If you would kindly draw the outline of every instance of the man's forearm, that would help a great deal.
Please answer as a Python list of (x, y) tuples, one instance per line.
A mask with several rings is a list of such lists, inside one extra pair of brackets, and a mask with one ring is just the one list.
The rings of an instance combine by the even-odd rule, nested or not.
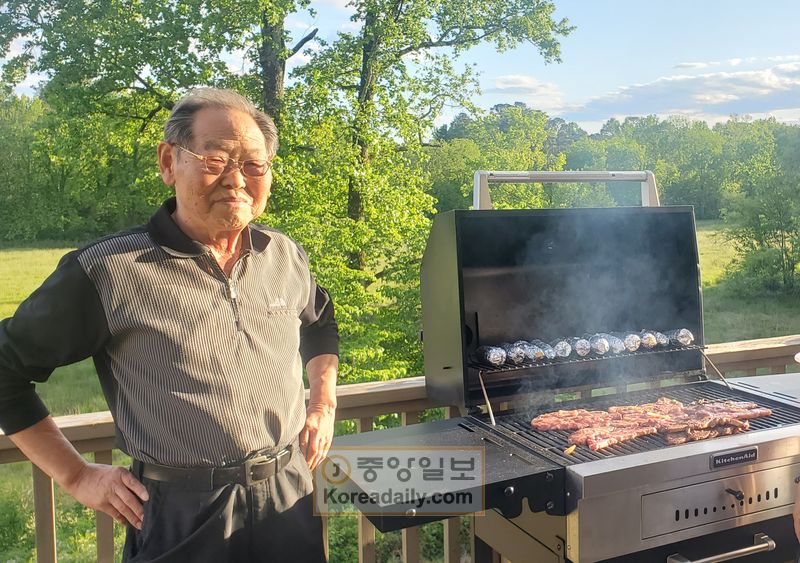
[(306, 366), (308, 376), (310, 396), (309, 405), (314, 405), (327, 406), (335, 409), (337, 404), (336, 399), (336, 383), (339, 363), (338, 356), (334, 354), (321, 354), (311, 359)]
[(142, 525), (143, 511), (141, 501), (145, 501), (149, 498), (145, 487), (129, 472), (123, 468), (100, 464), (90, 464), (85, 461), (59, 429), (52, 418), (48, 416), (36, 424), (8, 436), (27, 458), (43, 471), (52, 477), (61, 488), (87, 507), (103, 511), (121, 523), (128, 523), (140, 529)]
[(86, 463), (57, 426), (51, 416), (48, 416), (32, 426), (10, 435), (11, 440), (29, 460), (50, 476), (63, 488), (68, 489)]

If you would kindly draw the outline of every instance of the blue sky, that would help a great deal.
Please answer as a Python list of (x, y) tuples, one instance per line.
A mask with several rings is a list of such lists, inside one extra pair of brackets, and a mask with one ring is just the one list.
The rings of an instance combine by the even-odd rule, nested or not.
[[(608, 118), (632, 115), (681, 115), (714, 123), (725, 120), (732, 114), (756, 117), (773, 116), (781, 121), (800, 124), (800, 0), (692, 0), (555, 0), (558, 17), (566, 17), (577, 29), (561, 41), (563, 63), (545, 64), (534, 48), (530, 45), (500, 54), (489, 45), (478, 46), (464, 55), (460, 62), (476, 64), (483, 93), (473, 101), (485, 110), (496, 104), (520, 101), (554, 116), (576, 121), (589, 132), (596, 132)], [(354, 31), (358, 28), (348, 19), (353, 11), (346, 0), (314, 0), (315, 17), (306, 12), (289, 15), (286, 27), (295, 40), (317, 26), (320, 36), (331, 42), (339, 31)], [(30, 93), (42, 77), (32, 75), (17, 91)], [(447, 123), (461, 108), (448, 107), (436, 122)], [(235, 68), (242, 69), (242, 53), (231, 53), (227, 61)], [(303, 53), (290, 60), (290, 67), (308, 58)], [(319, 48), (312, 41), (307, 48)], [(18, 50), (20, 41), (11, 50)]]
[[(800, 0), (769, 0), (762, 2), (735, 0), (556, 0), (557, 17), (567, 17), (577, 29), (562, 41), (562, 63), (545, 64), (532, 45), (500, 54), (488, 45), (477, 47), (462, 57), (463, 62), (476, 63), (483, 93), (474, 102), (486, 110), (494, 104), (521, 101), (551, 114), (579, 122), (589, 132), (597, 131), (608, 118), (632, 115), (682, 115), (711, 122), (723, 121), (733, 114), (761, 117), (771, 115), (782, 121), (800, 124)], [(346, 0), (315, 1), (316, 19), (300, 13), (290, 17), (290, 30), (298, 37), (310, 26), (320, 27), (320, 35), (332, 40), (336, 29), (353, 30)], [(438, 121), (447, 122), (459, 109), (450, 107)]]

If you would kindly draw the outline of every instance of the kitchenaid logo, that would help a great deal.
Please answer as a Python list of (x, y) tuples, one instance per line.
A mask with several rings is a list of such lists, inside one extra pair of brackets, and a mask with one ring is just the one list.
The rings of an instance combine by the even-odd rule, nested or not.
[(727, 452), (723, 454), (712, 455), (711, 460), (711, 468), (716, 469), (732, 465), (756, 461), (758, 456), (756, 447), (748, 449), (731, 452)]

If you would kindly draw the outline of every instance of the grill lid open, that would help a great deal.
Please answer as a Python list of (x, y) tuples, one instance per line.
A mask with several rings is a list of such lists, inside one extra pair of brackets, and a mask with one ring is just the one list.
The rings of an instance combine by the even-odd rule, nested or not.
[[(704, 373), (702, 303), (694, 214), (691, 206), (638, 208), (456, 211), (436, 215), (422, 264), (421, 284), (426, 384), (430, 398), (469, 409), (485, 403), (478, 378), (482, 377), (491, 399), (530, 393), (550, 392), (588, 386), (600, 387)], [(548, 342), (557, 338), (616, 331), (664, 330), (686, 328), (695, 335), (694, 345), (608, 356), (546, 361), (498, 368), (479, 364), (474, 353), (478, 346), (537, 339)]]

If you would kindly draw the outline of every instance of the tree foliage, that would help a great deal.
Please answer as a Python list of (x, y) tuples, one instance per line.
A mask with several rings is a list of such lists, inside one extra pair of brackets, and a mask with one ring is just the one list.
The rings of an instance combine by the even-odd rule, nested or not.
[[(86, 0), (33, 1), (0, 3), (0, 46), (6, 53), (14, 40), (23, 50), (4, 64), (5, 94), (29, 72), (45, 72), (46, 83), (36, 103), (44, 104), (31, 134), (20, 130), (17, 143), (31, 148), (43, 165), (36, 170), (48, 178), (34, 181), (43, 198), (56, 203), (40, 220), (32, 217), (24, 237), (51, 236), (60, 232), (86, 236), (142, 221), (165, 192), (155, 174), (154, 149), (167, 112), (182, 93), (198, 85), (229, 86), (246, 93), (275, 116), (282, 132), (270, 213), (266, 218), (302, 242), (310, 253), (318, 278), (334, 295), (344, 343), (342, 376), (346, 380), (395, 377), (419, 372), (421, 365), (418, 338), (418, 268), (434, 206), (429, 190), (426, 143), (444, 103), (468, 106), (477, 84), (473, 68), (457, 66), (458, 55), (484, 42), (501, 51), (527, 43), (547, 61), (560, 60), (559, 39), (571, 30), (566, 20), (553, 19), (554, 5), (550, 0), (373, 0), (352, 2), (354, 30), (305, 52), (310, 61), (297, 66), (287, 81), (285, 63), (316, 35), (316, 30), (297, 38), (286, 31), (285, 18), (309, 4), (306, 0), (182, 1), (90, 2)], [(14, 178), (0, 191), (21, 206)], [(17, 238), (21, 231), (6, 229), (3, 238)], [(232, 54), (244, 62), (237, 68), (229, 64)], [(24, 136), (41, 134), (35, 144)]]

